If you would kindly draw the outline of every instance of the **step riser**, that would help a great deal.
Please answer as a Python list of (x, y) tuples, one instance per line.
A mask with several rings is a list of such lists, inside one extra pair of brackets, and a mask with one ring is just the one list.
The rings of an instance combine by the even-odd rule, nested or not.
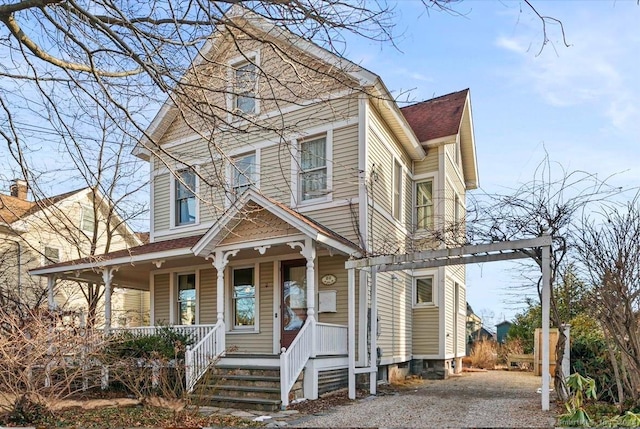
[(262, 411), (268, 412), (279, 411), (281, 407), (280, 405), (270, 404), (244, 403), (227, 400), (223, 400), (203, 399), (197, 403), (202, 406), (212, 406), (222, 408), (227, 408), (242, 409)]
[(217, 377), (234, 376), (232, 375), (245, 376), (254, 376), (279, 377), (280, 373), (280, 370), (275, 368), (273, 369), (262, 369), (240, 368), (228, 369), (226, 368), (222, 369), (216, 368), (214, 373), (212, 375)]
[(216, 396), (220, 396), (228, 398), (246, 398), (259, 399), (280, 400), (282, 394), (278, 391), (270, 392), (261, 392), (241, 391), (237, 390), (221, 389), (213, 392)]
[(280, 381), (249, 380), (219, 379), (221, 380), (212, 380), (208, 382), (202, 386), (207, 388), (216, 389), (217, 387), (222, 385), (227, 386), (249, 386), (254, 387), (273, 388), (280, 389)]

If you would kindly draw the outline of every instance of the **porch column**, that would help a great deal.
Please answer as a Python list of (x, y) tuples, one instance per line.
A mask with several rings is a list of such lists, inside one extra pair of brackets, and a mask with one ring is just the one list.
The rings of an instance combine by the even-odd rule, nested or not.
[(356, 332), (355, 313), (356, 309), (355, 302), (355, 269), (351, 268), (348, 271), (348, 362), (349, 366), (348, 375), (348, 385), (349, 391), (348, 395), (349, 399), (356, 399), (356, 386), (355, 363), (355, 348)]
[[(315, 278), (316, 280), (315, 271), (316, 247), (312, 239), (308, 238), (303, 242), (294, 242), (286, 243), (293, 249), (300, 247), (300, 254), (306, 259), (306, 263), (307, 309), (307, 317), (308, 323), (315, 324), (315, 301), (316, 289)], [(311, 357), (316, 357), (316, 347), (315, 328), (312, 326), (312, 346)]]
[(212, 255), (210, 255), (217, 274), (217, 302), (216, 306), (217, 318), (217, 324), (220, 324), (221, 328), (220, 330), (221, 334), (218, 338), (218, 349), (223, 350), (226, 348), (225, 343), (225, 337), (224, 333), (226, 330), (224, 320), (224, 307), (225, 303), (224, 296), (224, 271), (228, 263), (228, 258), (234, 256), (239, 252), (240, 248), (235, 250), (225, 252), (221, 251), (217, 251)]
[(104, 288), (105, 288), (104, 294), (105, 304), (104, 308), (105, 316), (105, 322), (104, 329), (105, 333), (109, 333), (111, 326), (111, 321), (112, 313), (111, 315), (112, 297), (112, 283), (114, 275), (118, 268), (104, 268), (102, 273), (103, 277)]
[(542, 249), (542, 294), (541, 298), (542, 316), (542, 380), (541, 405), (543, 411), (548, 411), (550, 406), (549, 390), (550, 388), (550, 376), (549, 372), (550, 368), (549, 356), (550, 318), (550, 303), (551, 271), (550, 246), (544, 246)]
[(55, 310), (56, 306), (54, 296), (54, 290), (56, 281), (56, 277), (52, 275), (48, 275), (50, 276), (47, 276), (47, 287), (48, 307), (50, 311)]
[(376, 282), (377, 274), (377, 266), (371, 266), (371, 291), (370, 322), (370, 394), (375, 395), (377, 388), (377, 308), (377, 286)]

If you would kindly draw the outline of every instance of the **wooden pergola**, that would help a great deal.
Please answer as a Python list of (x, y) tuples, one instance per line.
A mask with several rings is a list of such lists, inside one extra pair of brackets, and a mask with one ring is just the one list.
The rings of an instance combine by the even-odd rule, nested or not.
[(371, 315), (377, 314), (376, 276), (378, 272), (385, 272), (488, 262), (530, 258), (533, 249), (541, 249), (542, 253), (542, 363), (542, 393), (541, 398), (542, 410), (549, 411), (550, 375), (549, 348), (551, 275), (550, 254), (552, 239), (548, 233), (536, 238), (450, 248), (396, 255), (382, 256), (350, 260), (345, 263), (345, 267), (348, 271), (348, 296), (349, 380), (349, 398), (356, 399), (356, 374), (370, 373), (370, 394), (376, 394), (377, 374), (377, 363), (375, 358), (377, 351), (377, 317), (371, 317), (369, 325), (371, 336), (369, 366), (356, 367), (355, 350), (356, 327), (355, 288), (355, 270), (365, 270), (370, 272), (371, 282)]

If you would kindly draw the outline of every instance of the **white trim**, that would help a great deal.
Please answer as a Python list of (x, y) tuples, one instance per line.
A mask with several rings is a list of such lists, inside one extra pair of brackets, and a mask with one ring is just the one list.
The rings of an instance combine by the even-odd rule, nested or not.
[(255, 167), (254, 176), (247, 186), (252, 186), (257, 189), (260, 189), (261, 165), (261, 148), (257, 148), (244, 151), (237, 154), (228, 156), (228, 162), (226, 162), (225, 171), (225, 176), (226, 182), (229, 186), (229, 192), (224, 199), (224, 205), (227, 209), (241, 193), (235, 194), (232, 192), (235, 188), (235, 184), (233, 182), (233, 178), (234, 174), (232, 160), (237, 160), (252, 155), (255, 157)]
[(153, 176), (153, 169), (151, 168), (149, 169), (150, 173), (149, 181), (150, 185), (150, 202), (149, 213), (150, 219), (149, 226), (150, 224), (149, 239), (150, 243), (155, 241), (155, 208), (154, 210), (155, 202), (155, 189), (154, 182), (155, 176)]
[[(308, 237), (303, 234), (295, 234), (297, 235), (286, 236), (269, 239), (264, 239), (241, 242), (232, 243), (232, 244), (216, 246), (216, 250), (224, 251), (238, 249), (252, 249), (255, 247), (272, 245), (285, 244), (288, 242), (293, 241), (303, 240)], [(264, 261), (264, 258), (260, 257), (260, 261)], [(233, 264), (231, 260), (229, 264)]]
[[(333, 132), (334, 128), (328, 128), (314, 135), (313, 131), (323, 128), (317, 127), (314, 129), (310, 129), (305, 132), (305, 138), (292, 139), (292, 151), (294, 158), (291, 163), (292, 169), (292, 187), (291, 202), (290, 207), (297, 209), (314, 205), (333, 201)], [(300, 146), (304, 142), (322, 139), (324, 136), (325, 142), (325, 155), (326, 183), (325, 194), (317, 197), (304, 200), (301, 194), (301, 182), (299, 179), (301, 171)]]
[[(41, 265), (45, 265), (58, 263), (64, 261), (64, 256), (61, 247), (57, 247), (51, 244), (42, 243), (41, 254)], [(58, 251), (58, 260), (56, 261), (48, 260), (46, 256), (46, 250), (47, 248)], [(22, 269), (22, 266), (17, 268)], [(56, 244), (59, 245), (59, 243)]]
[(281, 326), (281, 320), (282, 318), (280, 309), (281, 301), (281, 260), (279, 259), (273, 261), (273, 319), (273, 354), (279, 354), (281, 349), (280, 344), (282, 327)]
[[(440, 304), (440, 294), (438, 290), (439, 274), (438, 269), (423, 269), (414, 271), (414, 272), (411, 278), (412, 284), (412, 309), (433, 308), (443, 307)], [(417, 303), (417, 280), (423, 278), (427, 278), (432, 277), (432, 302), (426, 303)]]
[(414, 354), (413, 356), (412, 354), (412, 359), (432, 360), (442, 360), (446, 358), (442, 355), (438, 354), (439, 355), (429, 354)]
[[(225, 277), (228, 278), (227, 285), (227, 296), (225, 308), (227, 330), (229, 334), (233, 334), (248, 333), (255, 334), (260, 332), (259, 321), (260, 306), (259, 285), (260, 272), (259, 269), (260, 262), (255, 262), (252, 264), (247, 261), (233, 261), (237, 263), (229, 263), (226, 269), (226, 273)], [(253, 280), (255, 293), (254, 302), (254, 325), (245, 327), (235, 326), (235, 315), (233, 307), (234, 302), (233, 291), (234, 270), (253, 268)]]
[[(176, 231), (178, 230), (183, 231), (200, 225), (200, 198), (198, 197), (200, 193), (200, 183), (197, 166), (188, 167), (176, 168), (176, 170), (169, 175), (170, 185), (170, 219), (169, 230)], [(184, 170), (194, 170), (193, 172), (195, 183), (195, 189), (193, 190), (195, 203), (195, 218), (194, 222), (187, 223), (180, 225), (177, 224), (176, 209), (176, 200), (177, 196), (176, 191), (176, 181), (178, 181), (178, 175)]]
[(161, 231), (155, 231), (154, 238), (163, 238), (169, 236), (178, 236), (175, 238), (178, 238), (190, 235), (196, 235), (194, 233), (200, 231), (204, 232), (212, 226), (216, 222), (214, 221), (203, 223), (197, 224), (191, 224), (183, 226), (160, 230)]
[(200, 270), (196, 268), (195, 273), (195, 289), (196, 293), (195, 302), (196, 307), (195, 308), (195, 316), (196, 324), (200, 324), (200, 299), (201, 295), (200, 286)]
[(349, 204), (353, 203), (355, 198), (350, 198), (348, 199), (343, 199), (330, 201), (330, 202), (314, 204), (315, 205), (306, 205), (298, 208), (297, 211), (300, 213), (305, 213), (314, 211), (331, 209), (351, 205)]
[(367, 317), (367, 307), (368, 285), (367, 285), (369, 274), (367, 271), (359, 270), (360, 274), (359, 283), (359, 296), (358, 300), (359, 308), (359, 313), (358, 352), (358, 358), (355, 366), (360, 366), (364, 367), (367, 363), (367, 332), (368, 328)]
[[(227, 123), (246, 121), (242, 116), (245, 115), (250, 115), (253, 117), (260, 115), (259, 77), (260, 73), (260, 50), (249, 51), (242, 55), (237, 56), (226, 62), (227, 70), (227, 91), (226, 95)], [(253, 112), (245, 112), (239, 109), (235, 107), (236, 102), (235, 87), (234, 89), (236, 67), (246, 64), (254, 64), (255, 68), (256, 78), (253, 94), (255, 103)], [(238, 114), (234, 113), (238, 109)]]
[(458, 133), (447, 136), (440, 137), (422, 142), (422, 144), (427, 146), (429, 148), (433, 148), (444, 145), (448, 144), (452, 144), (456, 142), (459, 138), (459, 133)]
[(411, 235), (411, 232), (402, 221), (403, 220), (395, 219), (393, 215), (386, 210), (377, 202), (373, 201), (373, 210), (377, 212), (393, 225), (393, 226), (399, 230), (404, 234), (408, 236)]
[(177, 273), (172, 273), (169, 277), (169, 318), (169, 324), (176, 324), (176, 301), (177, 303), (176, 296), (176, 289), (175, 280)]
[[(451, 159), (451, 157), (447, 152), (445, 149), (445, 157), (451, 161), (451, 164), (454, 165), (453, 171), (454, 170), (455, 175), (458, 179), (463, 188), (466, 190), (466, 185), (460, 166), (457, 165), (454, 159)], [(446, 176), (448, 181), (452, 182), (450, 176), (447, 174)]]
[(150, 302), (150, 306), (149, 310), (150, 316), (150, 325), (155, 327), (155, 275), (152, 270), (149, 274), (149, 282)]
[[(405, 215), (404, 209), (405, 207), (404, 200), (405, 202), (404, 182), (405, 170), (401, 159), (394, 156), (392, 166), (392, 190), (391, 194), (392, 198), (392, 216), (397, 222), (404, 223)], [(396, 182), (398, 170), (399, 168), (400, 177), (399, 184)], [(396, 190), (398, 193), (398, 197), (399, 207), (396, 207)], [(395, 216), (396, 208), (398, 212), (398, 216)]]
[(446, 290), (445, 292), (446, 284), (446, 272), (445, 267), (438, 267), (437, 271), (439, 275), (437, 286), (439, 294), (439, 354), (444, 356), (446, 349), (446, 300)]
[(397, 364), (398, 363), (403, 363), (408, 362), (412, 359), (412, 355), (410, 354), (406, 354), (404, 355), (387, 357), (381, 358), (380, 365), (380, 366)]
[(433, 228), (435, 231), (440, 226), (437, 222), (438, 214), (437, 214), (439, 182), (437, 172), (431, 172), (418, 175), (413, 180), (412, 186), (411, 205), (412, 214), (411, 216), (412, 222), (411, 229), (416, 234), (428, 234), (430, 230), (426, 229), (418, 228), (417, 211), (417, 184), (430, 181), (432, 182)]

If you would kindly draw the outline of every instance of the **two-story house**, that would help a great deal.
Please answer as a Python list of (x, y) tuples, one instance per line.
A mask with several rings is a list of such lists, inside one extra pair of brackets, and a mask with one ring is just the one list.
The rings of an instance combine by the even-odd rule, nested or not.
[[(104, 198), (94, 198), (90, 188), (76, 190), (38, 200), (30, 200), (27, 182), (19, 179), (13, 181), (9, 194), (0, 194), (0, 295), (5, 301), (3, 305), (19, 304), (34, 308), (51, 300), (50, 305), (78, 314), (79, 319), (87, 315), (87, 300), (76, 282), (59, 282), (52, 294), (48, 296), (46, 283), (42, 277), (30, 276), (29, 270), (53, 263), (75, 259), (91, 254), (91, 248), (95, 245), (97, 254), (102, 254), (106, 248), (115, 249), (124, 249), (141, 245), (141, 240), (120, 218), (113, 214)], [(136, 326), (144, 322), (148, 314), (149, 298), (148, 290), (120, 289), (113, 296), (113, 311), (116, 324)], [(104, 300), (98, 300), (98, 323), (103, 313)], [(111, 216), (111, 232), (107, 233), (106, 219)]]
[[(215, 400), (251, 406), (286, 406), (293, 397), (317, 398), (319, 393), (345, 385), (348, 374), (369, 374), (372, 361), (381, 380), (415, 372), (443, 377), (460, 366), (465, 350), (465, 267), (449, 267), (381, 273), (377, 277), (377, 329), (372, 333), (370, 277), (366, 270), (346, 272), (345, 264), (350, 258), (436, 248), (458, 241), (464, 231), (466, 191), (478, 187), (477, 171), (469, 90), (464, 90), (400, 109), (378, 76), (235, 6), (234, 26), (213, 35), (183, 81), (204, 83), (188, 99), (176, 96), (161, 109), (134, 152), (151, 164), (151, 243), (136, 248), (104, 255), (97, 261), (87, 259), (52, 265), (34, 272), (54, 282), (53, 276), (104, 282), (108, 291), (113, 285), (150, 290), (152, 324), (170, 324), (193, 333), (196, 344), (187, 352), (188, 386), (191, 390), (214, 356), (222, 356), (218, 368), (272, 368), (279, 382), (274, 399), (259, 399), (255, 391), (272, 392), (270, 387), (218, 385)], [(217, 119), (204, 117), (192, 107), (205, 101)], [(379, 347), (373, 356), (368, 345), (373, 334)], [(254, 392), (240, 399), (232, 391)]]

